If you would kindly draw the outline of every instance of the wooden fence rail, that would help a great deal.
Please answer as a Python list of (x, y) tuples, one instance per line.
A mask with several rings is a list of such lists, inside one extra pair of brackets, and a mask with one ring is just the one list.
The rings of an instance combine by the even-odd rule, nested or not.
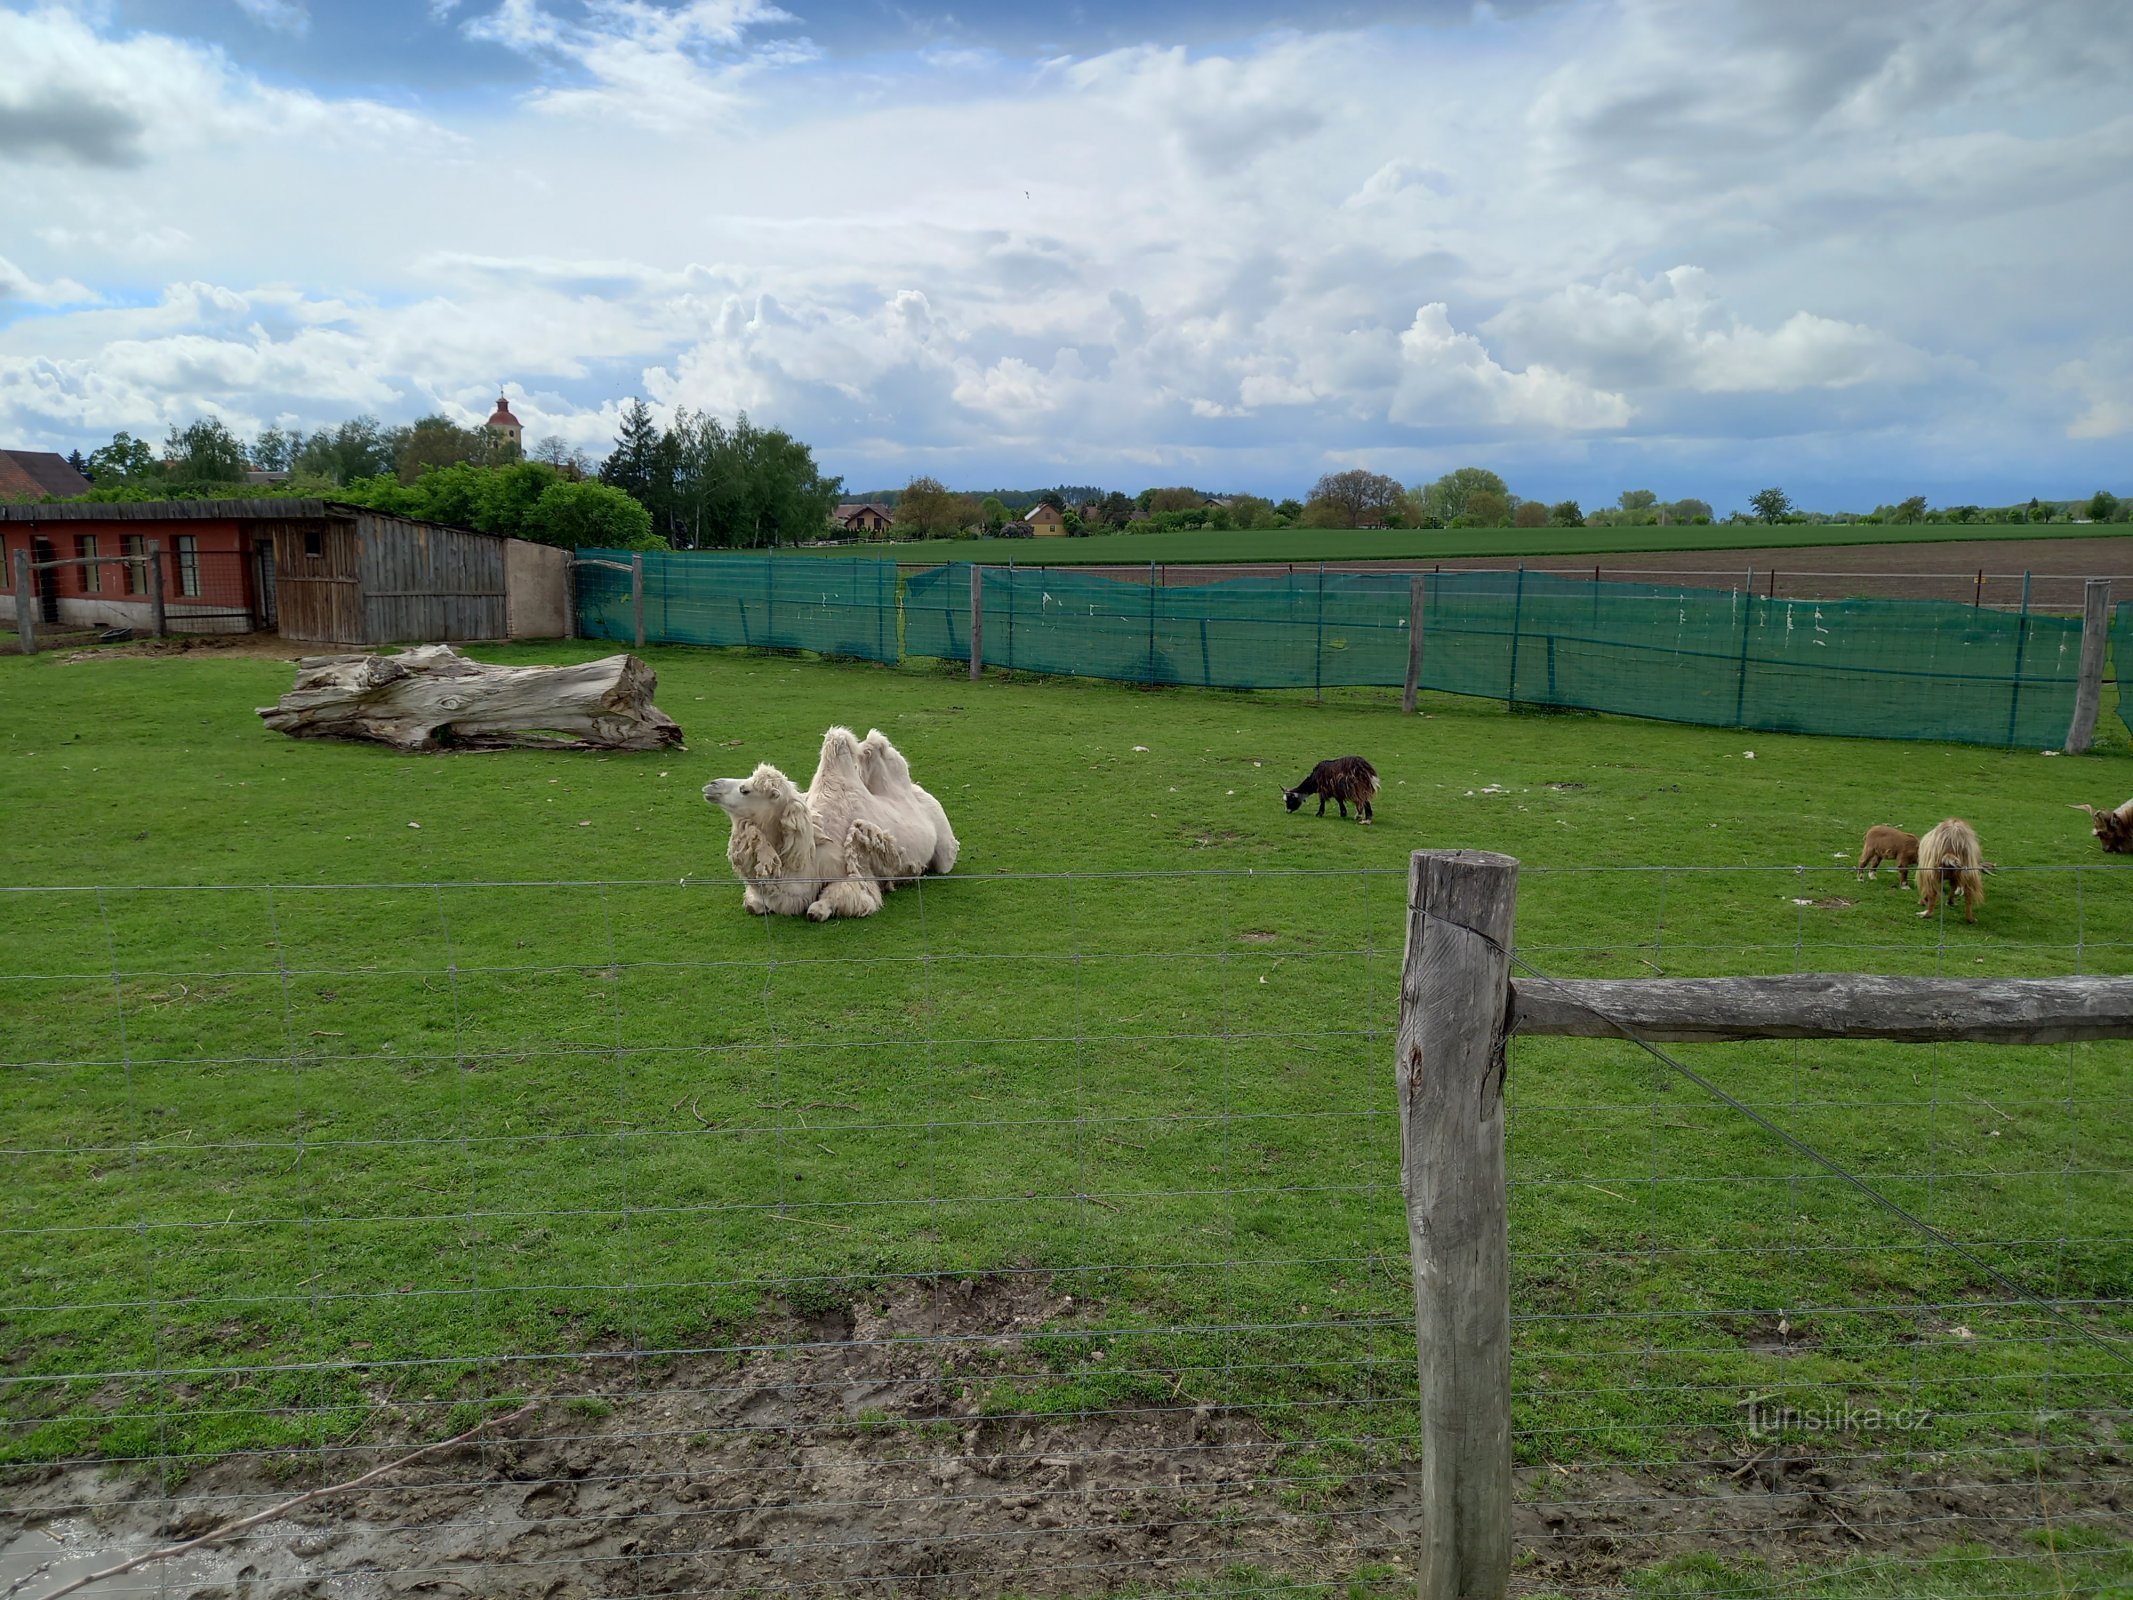
[(1395, 1072), (1416, 1313), (1421, 1429), (1419, 1592), (1421, 1600), (1504, 1600), (1511, 1570), (1510, 1293), (1503, 1098), (1507, 1039), (1516, 1033), (1665, 1041), (1836, 1038), (2036, 1044), (2133, 1037), (2133, 978), (2080, 977), (2028, 980), (1904, 978), (1838, 974), (1683, 980), (1556, 980), (1510, 977), (1518, 863), (1508, 856), (1457, 850), (1416, 852), (1411, 856)]

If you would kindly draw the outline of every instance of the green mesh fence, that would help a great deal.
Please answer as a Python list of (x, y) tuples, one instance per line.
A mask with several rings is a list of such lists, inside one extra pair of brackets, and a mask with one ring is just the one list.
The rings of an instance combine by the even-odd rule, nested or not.
[[(2114, 609), (2111, 643), (2111, 658), (2115, 671), (2118, 665), (2133, 660), (2133, 603), (2121, 602)], [(2133, 733), (2133, 706), (2128, 703), (2133, 697), (2128, 695), (2124, 684), (2120, 682), (2117, 703), (2118, 715), (2129, 731)]]
[[(643, 552), (646, 640), (697, 645), (737, 645), (806, 650), (891, 663), (900, 659), (896, 570), (891, 563), (861, 559), (795, 561), (705, 552)], [(579, 633), (584, 636), (629, 642), (635, 638), (629, 565), (636, 552), (584, 548), (576, 552), (576, 602)]]
[[(2057, 747), (2071, 717), (2080, 641), (2079, 619), (2003, 613), (1942, 602), (1767, 600), (1732, 591), (1577, 581), (1536, 572), (1423, 574), (1423, 687), (1520, 703), (1586, 709), (1690, 723), (1822, 734)], [(986, 568), (981, 587), (986, 665), (1147, 683), (1246, 688), (1313, 688), (1404, 683), (1412, 581), (1408, 574), (1298, 574), (1168, 588), (1068, 571)], [(907, 653), (968, 660), (970, 567), (958, 563), (910, 579), (904, 601)]]
[[(2077, 618), (2008, 613), (1934, 601), (1764, 599), (1736, 591), (1581, 581), (1535, 572), (1422, 573), (1423, 688), (1516, 702), (1756, 730), (2057, 748), (2071, 718), (2082, 628)], [(986, 666), (1150, 684), (1282, 689), (1402, 685), (1408, 666), (1413, 577), (1403, 573), (1301, 573), (1170, 587), (1067, 570), (985, 567), (981, 588)], [(899, 592), (893, 564), (865, 559), (806, 561), (698, 552), (645, 554), (645, 638), (654, 642), (803, 649), (891, 663), (905, 656), (969, 660), (971, 566), (960, 562), (912, 576)], [(625, 641), (634, 637), (628, 552), (585, 550), (576, 569), (580, 633)], [(2121, 641), (2133, 635), (2133, 605), (2121, 605), (2115, 620)]]

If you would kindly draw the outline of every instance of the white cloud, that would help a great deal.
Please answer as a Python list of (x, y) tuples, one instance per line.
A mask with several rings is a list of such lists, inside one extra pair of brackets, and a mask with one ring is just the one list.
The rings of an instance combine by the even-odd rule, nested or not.
[(1443, 192), (1450, 186), (1447, 175), (1436, 169), (1402, 158), (1395, 158), (1384, 163), (1352, 194), (1342, 202), (1345, 208), (1354, 209), (1381, 205), (1401, 193), (1419, 189), (1428, 192)]
[(256, 140), (301, 139), (316, 153), (437, 133), (422, 119), (371, 100), (328, 100), (310, 93), (271, 86), (232, 67), (219, 53), (167, 36), (141, 32), (120, 39), (102, 36), (76, 11), (52, 6), (32, 11), (0, 10), (0, 166), (52, 163), (123, 170), (200, 145)]
[(1591, 388), (1561, 372), (1537, 364), (1515, 372), (1499, 365), (1475, 336), (1456, 332), (1442, 302), (1422, 306), (1399, 341), (1403, 368), (1388, 412), (1393, 421), (1416, 426), (1497, 428), (1512, 427), (1570, 430), (1617, 429), (1626, 426), (1634, 412), (1625, 396)]
[(642, 0), (587, 0), (583, 22), (564, 20), (535, 0), (505, 0), (493, 11), (463, 24), (469, 37), (495, 43), (542, 64), (558, 79), (529, 97), (534, 108), (557, 116), (615, 118), (667, 131), (723, 121), (737, 109), (745, 80), (761, 69), (812, 60), (815, 49), (805, 38), (752, 39), (760, 31), (792, 24), (798, 20), (767, 0), (687, 0), (669, 7)]
[(1542, 299), (1509, 307), (1485, 323), (1485, 329), (1593, 381), (1631, 387), (1683, 387), (1701, 393), (1776, 393), (1913, 379), (1928, 369), (1923, 354), (1867, 327), (1798, 310), (1768, 330), (1749, 325), (1722, 304), (1706, 271), (1683, 264), (1646, 280), (1632, 271), (1614, 275), (1598, 284), (1571, 284)]
[(2065, 429), (2067, 438), (2079, 440), (2107, 439), (2133, 434), (2133, 340), (2119, 340), (2115, 347), (2062, 364), (2052, 375), (2057, 385), (2075, 396), (2081, 408)]
[(308, 8), (301, 0), (236, 0), (237, 7), (263, 26), (279, 32), (301, 34), (308, 30), (311, 20)]
[(95, 301), (96, 294), (78, 282), (64, 278), (42, 283), (32, 279), (26, 272), (4, 256), (0, 256), (0, 308), (12, 303), (22, 305), (55, 306)]

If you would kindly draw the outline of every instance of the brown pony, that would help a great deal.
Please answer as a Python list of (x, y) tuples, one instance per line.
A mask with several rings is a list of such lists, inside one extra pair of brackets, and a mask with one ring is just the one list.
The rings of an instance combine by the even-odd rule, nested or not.
[(1919, 837), (1888, 825), (1878, 825), (1869, 829), (1865, 836), (1855, 871), (1855, 878), (1877, 878), (1879, 865), (1886, 861), (1892, 864), (1899, 873), (1899, 882), (1903, 887), (1910, 888), (1911, 872), (1919, 860)]

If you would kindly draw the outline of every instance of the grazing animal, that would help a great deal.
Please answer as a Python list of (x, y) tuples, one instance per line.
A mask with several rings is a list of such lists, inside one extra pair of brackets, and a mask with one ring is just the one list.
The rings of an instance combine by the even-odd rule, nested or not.
[(1343, 819), (1347, 817), (1349, 804), (1356, 805), (1358, 822), (1368, 824), (1373, 820), (1373, 800), (1380, 787), (1378, 775), (1370, 762), (1358, 755), (1317, 762), (1307, 777), (1295, 787), (1284, 790), (1286, 809), (1292, 813), (1299, 810), (1305, 798), (1315, 795), (1319, 801), (1317, 815), (1322, 817), (1328, 800), (1335, 802)]
[(1931, 917), (1938, 909), (1943, 891), (1962, 897), (1966, 921), (1975, 923), (1977, 909), (1984, 901), (1982, 852), (1976, 833), (1966, 821), (1952, 817), (1931, 828), (1920, 841), (1917, 868), (1922, 917)]
[(940, 802), (912, 780), (907, 761), (877, 729), (860, 742), (846, 727), (832, 727), (824, 734), (818, 767), (805, 792), (773, 765), (759, 764), (748, 778), (717, 778), (703, 788), (704, 799), (726, 811), (732, 822), (727, 856), (745, 885), (744, 908), (756, 915), (805, 915), (812, 920), (870, 915), (881, 907), (884, 893), (925, 874), (950, 871), (960, 848)]
[(2076, 805), (2071, 808), (2086, 812), (2091, 816), (2093, 833), (2106, 853), (2133, 853), (2133, 799), (2112, 810), (2101, 810), (2085, 804)]
[(1879, 865), (1886, 860), (1899, 872), (1899, 883), (1906, 888), (1911, 887), (1910, 873), (1919, 860), (1919, 837), (1889, 825), (1877, 825), (1867, 830), (1855, 871), (1855, 878), (1877, 878)]

